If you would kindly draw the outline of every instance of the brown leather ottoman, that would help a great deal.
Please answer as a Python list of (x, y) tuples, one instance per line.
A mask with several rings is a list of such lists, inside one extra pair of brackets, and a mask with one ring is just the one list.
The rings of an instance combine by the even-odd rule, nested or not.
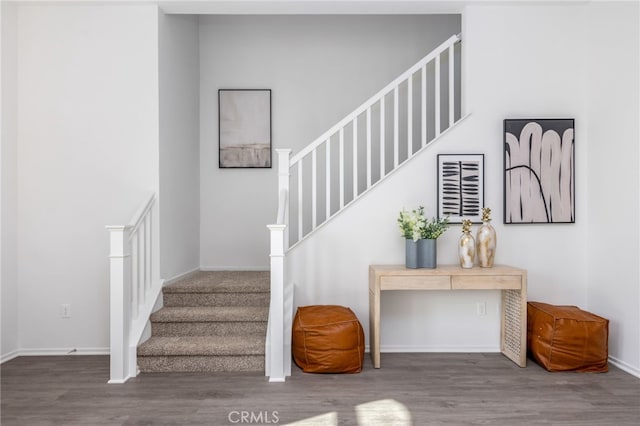
[(364, 333), (361, 325), (353, 311), (346, 307), (334, 305), (313, 305), (298, 308), (294, 319), (292, 335), (292, 349), (294, 361), (304, 372), (323, 373), (357, 373), (361, 371), (364, 357)]
[(538, 363), (549, 371), (563, 371), (604, 372), (608, 371), (608, 320), (573, 306), (556, 306), (538, 302), (528, 302), (527, 307), (527, 345), (530, 356)]

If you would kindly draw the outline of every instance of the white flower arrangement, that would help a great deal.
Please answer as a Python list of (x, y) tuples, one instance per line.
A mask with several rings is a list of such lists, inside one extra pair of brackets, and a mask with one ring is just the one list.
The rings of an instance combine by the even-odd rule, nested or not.
[(429, 221), (426, 219), (423, 206), (419, 206), (418, 208), (410, 211), (401, 210), (397, 221), (402, 235), (406, 239), (411, 239), (415, 242), (421, 239), (436, 239), (442, 235), (449, 227), (449, 218), (447, 217), (440, 219), (434, 218)]

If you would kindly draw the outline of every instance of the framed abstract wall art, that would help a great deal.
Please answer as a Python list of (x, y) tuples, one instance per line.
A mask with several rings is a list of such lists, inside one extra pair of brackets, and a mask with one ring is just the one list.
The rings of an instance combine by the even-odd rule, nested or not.
[(463, 218), (471, 220), (475, 223), (482, 223), (482, 209), (484, 202), (484, 154), (438, 154), (438, 218), (448, 216), (451, 223), (462, 223)]
[(541, 223), (575, 223), (575, 164), (574, 119), (504, 119), (504, 224)]
[(271, 168), (271, 89), (220, 89), (218, 93), (219, 107), (219, 168)]

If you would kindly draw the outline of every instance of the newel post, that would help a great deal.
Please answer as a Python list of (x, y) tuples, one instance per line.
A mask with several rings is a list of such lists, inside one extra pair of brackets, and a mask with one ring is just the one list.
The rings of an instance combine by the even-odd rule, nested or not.
[(270, 269), (270, 279), (271, 283), (269, 329), (270, 337), (269, 375), (269, 382), (281, 382), (285, 381), (285, 366), (284, 317), (284, 243), (285, 225), (275, 224), (277, 225), (268, 225), (270, 232), (271, 240)]
[(110, 379), (107, 383), (123, 383), (129, 378), (130, 362), (128, 355), (130, 318), (131, 313), (130, 299), (131, 301), (130, 274), (131, 263), (129, 243), (130, 226), (106, 226), (110, 234), (110, 252), (109, 256), (110, 262)]

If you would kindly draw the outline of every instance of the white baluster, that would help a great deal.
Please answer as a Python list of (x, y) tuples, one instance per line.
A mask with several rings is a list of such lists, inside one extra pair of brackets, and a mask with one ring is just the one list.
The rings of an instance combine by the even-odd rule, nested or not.
[(394, 126), (393, 130), (394, 140), (394, 168), (398, 166), (399, 162), (399, 130), (398, 126), (399, 116), (398, 108), (399, 110), (398, 93), (398, 85), (394, 89), (394, 121), (393, 126)]
[(440, 55), (437, 55), (435, 61), (435, 137), (439, 136), (441, 132), (440, 113), (440, 89), (441, 84), (440, 79)]
[(383, 95), (380, 101), (380, 180), (384, 177), (386, 173), (386, 160), (385, 156), (386, 152), (385, 139), (385, 96)]
[(426, 70), (426, 65), (421, 68), (421, 132), (421, 143), (424, 148), (427, 143), (427, 126), (426, 107), (427, 103)]
[(452, 127), (454, 123), (454, 104), (455, 106), (454, 97), (455, 96), (454, 89), (454, 43), (449, 48), (449, 127)]
[(330, 151), (331, 146), (330, 143), (331, 141), (329, 137), (326, 141), (326, 202), (326, 216), (325, 220), (329, 219), (331, 215), (331, 201), (330, 203), (331, 197), (330, 193), (331, 187), (331, 149)]
[(356, 116), (353, 121), (353, 166), (353, 199), (355, 200), (358, 195), (358, 128), (357, 130), (358, 117)]
[(409, 76), (408, 81), (407, 107), (407, 159), (413, 155), (413, 146), (412, 142), (413, 134), (413, 125), (412, 121), (413, 117), (413, 87), (412, 76)]
[(367, 190), (371, 185), (372, 178), (371, 161), (371, 108), (368, 108), (366, 114), (366, 143), (367, 171)]
[(135, 309), (135, 313), (134, 318), (138, 318), (140, 309), (140, 307), (144, 301), (143, 291), (144, 287), (145, 275), (144, 277), (145, 269), (145, 265), (144, 265), (146, 256), (144, 244), (145, 240), (144, 233), (144, 226), (140, 226), (136, 234), (136, 238), (139, 250), (138, 253), (137, 265), (138, 269), (138, 274), (136, 286), (137, 300), (137, 305)]
[(147, 278), (146, 282), (145, 291), (145, 301), (146, 301), (148, 292), (151, 288), (152, 284), (152, 234), (152, 215), (150, 211), (145, 220), (145, 231), (146, 241), (145, 243), (146, 247), (145, 251), (146, 255), (146, 270), (145, 274)]
[(136, 230), (136, 234), (131, 235), (131, 277), (132, 275), (131, 284), (131, 293), (129, 302), (131, 307), (132, 320), (138, 318), (138, 297), (139, 275), (139, 249), (138, 234)]
[(340, 202), (340, 209), (344, 208), (344, 128), (341, 128), (339, 132), (339, 180)]
[(141, 309), (144, 304), (146, 300), (146, 283), (148, 279), (147, 270), (147, 258), (150, 253), (147, 253), (150, 251), (150, 247), (147, 246), (147, 236), (146, 223), (145, 225), (146, 219), (143, 223), (143, 230), (141, 236), (142, 240), (141, 244), (143, 248), (143, 255), (144, 257), (141, 261), (141, 267), (143, 279), (140, 284), (140, 301)]
[(298, 160), (298, 241), (302, 240), (303, 236), (303, 159)]
[(285, 196), (285, 205), (282, 212), (283, 216), (277, 223), (286, 225), (284, 233), (284, 239), (285, 249), (288, 249), (290, 241), (289, 238), (289, 218), (290, 206), (289, 202), (290, 198), (289, 194), (290, 186), (290, 171), (291, 167), (290, 162), (290, 157), (291, 149), (275, 149), (278, 156), (278, 191), (279, 197)]
[(312, 178), (312, 230), (316, 228), (317, 224), (317, 155), (317, 151), (315, 148), (312, 152), (312, 172), (311, 170)]

